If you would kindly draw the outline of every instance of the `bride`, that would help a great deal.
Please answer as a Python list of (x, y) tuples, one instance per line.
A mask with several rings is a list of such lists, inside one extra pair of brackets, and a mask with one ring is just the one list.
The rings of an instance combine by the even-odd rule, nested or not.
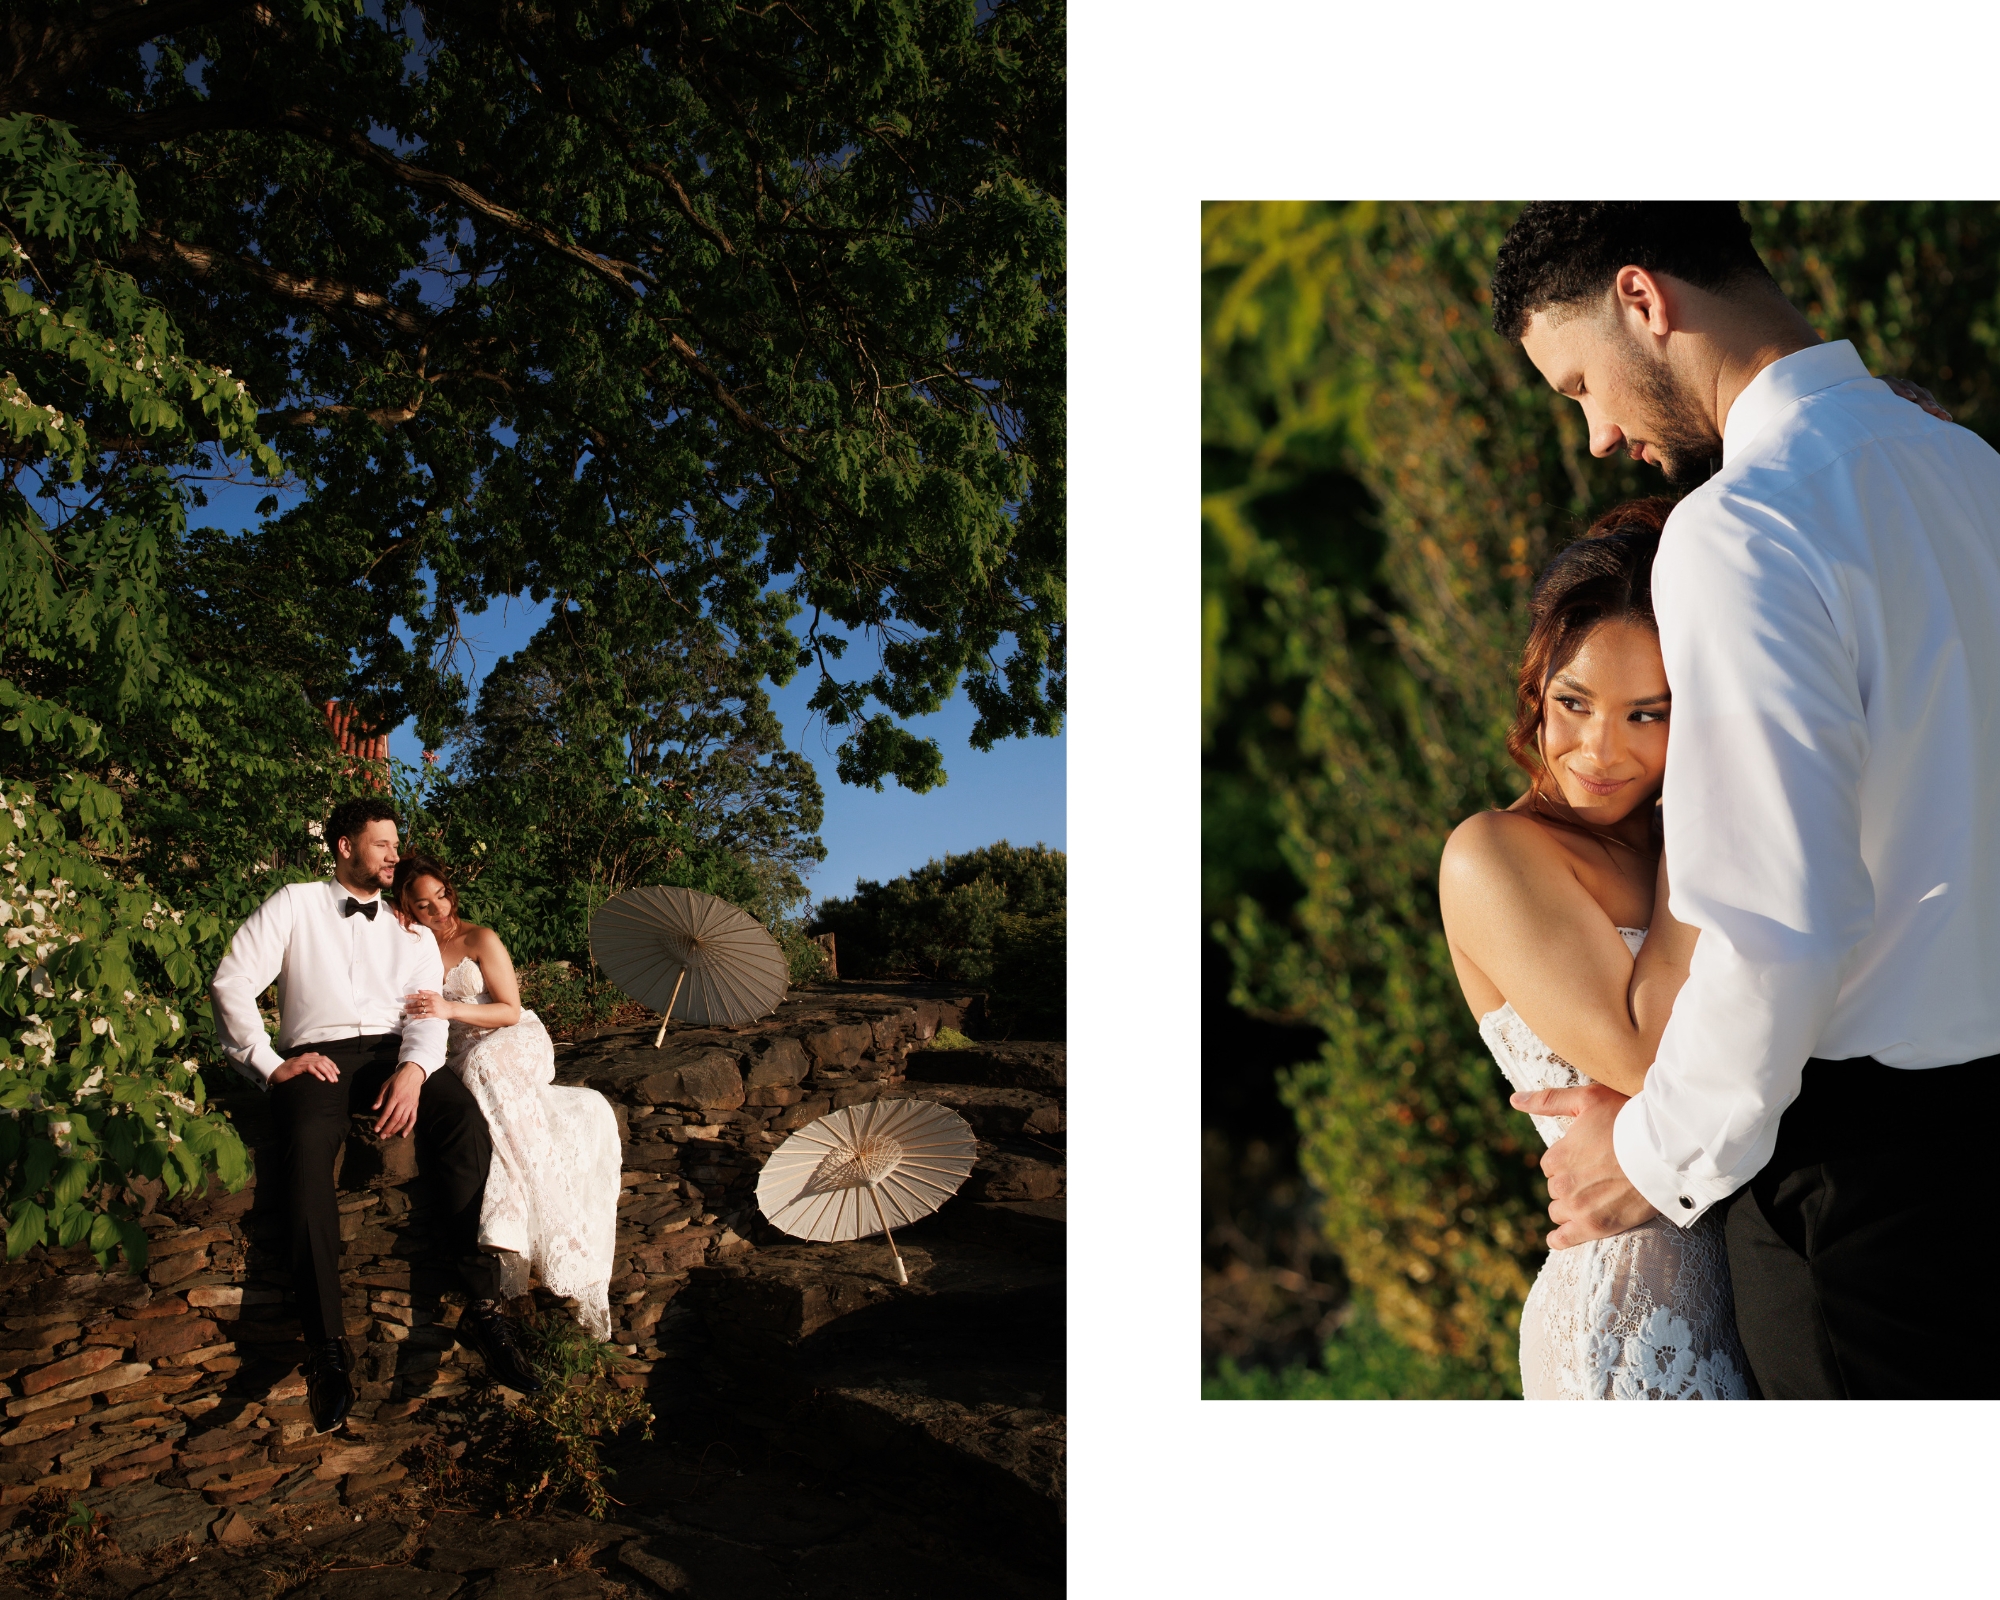
[[(1453, 831), (1440, 862), (1440, 903), (1454, 969), (1484, 1040), (1521, 1101), (1528, 1093), (1595, 1082), (1629, 1096), (1643, 1085), (1678, 992), (1687, 977), (1698, 931), (1672, 917), (1656, 805), (1666, 764), (1671, 698), (1651, 606), (1651, 566), (1673, 500), (1655, 497), (1615, 507), (1549, 563), (1536, 586), (1507, 749), (1530, 778), (1530, 790), (1508, 809), (1475, 815)], [(1755, 1394), (1737, 1332), (1719, 1207), (1684, 1230), (1658, 1216), (1624, 1233), (1550, 1253), (1523, 1309), (1520, 1361), (1527, 1399), (1749, 1399)], [(1899, 396), (1948, 422), (1951, 417), (1921, 385), (1882, 379)], [(1536, 1116), (1536, 1129), (1551, 1146), (1566, 1132), (1568, 1118)]]
[[(1440, 863), (1440, 904), (1455, 971), (1488, 1047), (1517, 1093), (1596, 1081), (1629, 1096), (1641, 1088), (1691, 959), (1698, 932), (1672, 917), (1654, 802), (1664, 777), (1671, 701), (1650, 602), (1650, 567), (1671, 502), (1660, 497), (1618, 506), (1548, 564), (1535, 589), (1508, 750), (1531, 778), (1528, 792), (1509, 809), (1474, 815), (1453, 832)], [(1528, 1399), (1750, 1399), (1749, 1368), (1736, 1332), (1720, 1212), (1710, 1212), (1686, 1230), (1658, 1217), (1627, 1232), (1550, 1254), (1523, 1308), (1520, 1357), (1524, 1392)], [(1536, 1128), (1550, 1145), (1562, 1136), (1568, 1119), (1536, 1117)]]
[(516, 1252), (547, 1291), (576, 1301), (580, 1324), (599, 1341), (611, 1337), (607, 1290), (614, 1260), (617, 1203), (621, 1185), (621, 1149), (615, 1117), (608, 1102), (593, 1090), (553, 1086), (553, 1043), (534, 1011), (522, 1009), (518, 984), (506, 946), (492, 929), (463, 922), (457, 915), (457, 897), (444, 866), (424, 856), (408, 856), (396, 867), (392, 892), (399, 915), (430, 928), (439, 945), (445, 972), (442, 993), (425, 991), (404, 997), (409, 1015), (444, 1017), (450, 1024), (447, 1062), (472, 1092), (491, 1129), (493, 1156), (481, 1208), (479, 1243), (484, 1250)]

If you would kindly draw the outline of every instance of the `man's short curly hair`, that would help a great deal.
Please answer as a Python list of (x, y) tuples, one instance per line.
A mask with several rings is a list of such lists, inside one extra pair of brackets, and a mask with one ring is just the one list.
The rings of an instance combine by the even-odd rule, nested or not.
[(1630, 265), (1673, 276), (1711, 292), (1753, 277), (1776, 289), (1752, 242), (1749, 226), (1736, 202), (1536, 202), (1528, 205), (1510, 228), (1499, 249), (1491, 283), (1493, 328), (1505, 337), (1519, 341), (1534, 313), (1603, 298), (1621, 268)]
[(323, 835), (327, 850), (338, 857), (337, 841), (343, 839), (354, 840), (371, 822), (382, 821), (400, 823), (396, 809), (386, 800), (374, 796), (347, 800), (334, 807), (324, 826)]

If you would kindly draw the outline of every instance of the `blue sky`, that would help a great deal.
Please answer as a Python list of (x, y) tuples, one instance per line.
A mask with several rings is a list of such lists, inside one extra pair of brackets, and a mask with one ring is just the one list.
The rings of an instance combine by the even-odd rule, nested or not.
[[(1018, 845), (1040, 843), (1066, 850), (1066, 737), (1009, 740), (982, 754), (966, 742), (976, 714), (961, 694), (937, 713), (911, 722), (912, 729), (940, 742), (949, 783), (926, 795), (914, 795), (888, 782), (880, 794), (840, 783), (836, 771), (834, 731), (809, 720), (805, 705), (814, 688), (815, 673), (803, 670), (788, 686), (770, 691), (789, 745), (813, 761), (827, 796), (821, 836), (829, 854), (806, 880), (816, 899), (850, 894), (857, 879), (885, 880), (901, 875), (942, 854), (963, 852), (1004, 838)], [(496, 602), (483, 615), (464, 619), (477, 675), (483, 677), (496, 661), (526, 644), (549, 611), (524, 599)], [(239, 530), (255, 523), (254, 506), (267, 489), (208, 483), (208, 508), (190, 510), (190, 523)], [(877, 658), (868, 640), (856, 639), (841, 664), (844, 675), (861, 678), (874, 670)], [(390, 733), (391, 755), (414, 764), (422, 753), (410, 723)]]

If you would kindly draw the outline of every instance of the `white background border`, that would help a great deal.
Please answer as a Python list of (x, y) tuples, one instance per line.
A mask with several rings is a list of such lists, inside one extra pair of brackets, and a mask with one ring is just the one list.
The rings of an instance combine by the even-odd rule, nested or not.
[[(1198, 225), (1203, 198), (1788, 197), (1977, 197), (1996, 193), (1992, 14), (1941, 6), (1537, 6), (1141, 5), (1082, 0), (1070, 18), (1071, 236), (1072, 942), (1071, 1577), (1076, 1596), (1209, 1594), (1533, 1595), (1946, 1594), (1992, 1591), (1993, 1406), (1528, 1407), (1493, 1403), (1202, 1404), (1198, 1399)], [(1992, 1327), (1966, 1328), (1966, 1361), (1991, 1362)]]

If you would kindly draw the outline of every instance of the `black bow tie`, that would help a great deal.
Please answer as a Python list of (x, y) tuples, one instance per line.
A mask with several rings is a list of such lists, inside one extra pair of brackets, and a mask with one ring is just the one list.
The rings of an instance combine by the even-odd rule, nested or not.
[(364, 903), (350, 897), (344, 900), (340, 909), (343, 917), (359, 914), (372, 923), (379, 907), (379, 900), (373, 900)]

